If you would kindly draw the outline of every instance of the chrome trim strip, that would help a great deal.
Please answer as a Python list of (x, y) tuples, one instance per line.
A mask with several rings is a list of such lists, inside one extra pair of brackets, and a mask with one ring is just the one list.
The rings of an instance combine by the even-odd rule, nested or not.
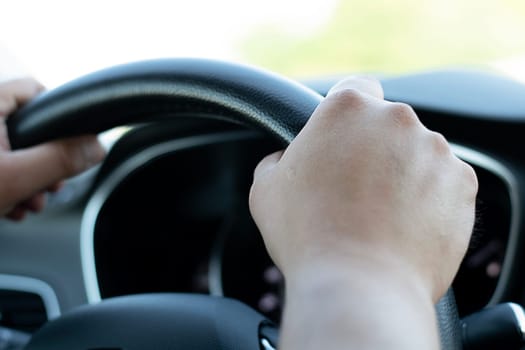
[(0, 289), (2, 289), (32, 293), (41, 297), (45, 307), (48, 320), (56, 318), (60, 315), (60, 308), (57, 296), (50, 285), (43, 281), (35, 278), (16, 275), (0, 274)]
[(267, 339), (263, 338), (261, 340), (261, 345), (263, 349), (264, 350), (275, 350), (277, 349), (273, 347)]
[[(119, 184), (128, 176), (137, 170), (159, 157), (169, 153), (206, 145), (223, 142), (247, 139), (256, 134), (251, 131), (234, 131), (230, 132), (192, 136), (169, 141), (157, 144), (143, 150), (127, 160), (115, 169), (100, 185), (87, 203), (82, 219), (80, 231), (80, 250), (83, 276), (87, 297), (89, 303), (97, 303), (101, 301), (100, 291), (96, 271), (94, 251), (94, 231), (98, 215), (108, 197)], [(217, 277), (210, 277), (210, 280), (217, 280)]]
[(525, 313), (522, 306), (515, 303), (510, 302), (506, 303), (508, 304), (514, 314), (515, 317), (522, 335), (522, 340), (524, 340), (525, 342)]
[(510, 261), (509, 256), (516, 256), (517, 242), (519, 238), (519, 225), (522, 213), (522, 205), (520, 197), (520, 190), (519, 183), (511, 170), (506, 166), (497, 160), (487, 155), (473, 149), (456, 144), (451, 144), (452, 151), (461, 159), (469, 163), (482, 168), (492, 173), (500, 178), (506, 186), (509, 194), (511, 213), (508, 242), (500, 276), (495, 290), (488, 304), (489, 305), (495, 304), (501, 301), (506, 283), (510, 277), (511, 267), (512, 261)]
[(216, 238), (212, 246), (208, 268), (208, 281), (210, 294), (214, 296), (223, 296), (222, 273), (223, 250), (225, 241), (232, 228), (233, 217), (230, 215), (224, 219), (222, 224), (217, 233)]

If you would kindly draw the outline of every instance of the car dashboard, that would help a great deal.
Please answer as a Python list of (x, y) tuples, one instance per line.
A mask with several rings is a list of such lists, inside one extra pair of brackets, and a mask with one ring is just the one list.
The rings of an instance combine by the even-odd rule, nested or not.
[[(0, 325), (32, 332), (46, 321), (80, 305), (97, 302), (110, 297), (140, 293), (171, 292), (201, 293), (235, 298), (244, 302), (278, 323), (283, 305), (284, 278), (269, 257), (248, 209), (248, 195), (254, 167), (265, 155), (282, 147), (266, 135), (239, 125), (190, 117), (181, 120), (131, 125), (120, 128), (108, 147), (108, 156), (101, 165), (68, 181), (60, 192), (50, 195), (47, 210), (20, 223), (0, 221)], [(454, 153), (475, 168), (479, 182), (476, 223), (470, 247), (453, 284), (460, 315), (465, 316), (487, 305), (507, 301), (525, 304), (524, 263), (522, 252), (525, 237), (522, 207), (525, 169), (522, 164), (525, 126), (525, 85), (488, 73), (454, 69), (394, 77), (381, 77), (386, 99), (411, 104), (424, 124), (431, 129), (441, 132), (451, 142)], [(324, 78), (303, 82), (324, 95), (337, 78)]]

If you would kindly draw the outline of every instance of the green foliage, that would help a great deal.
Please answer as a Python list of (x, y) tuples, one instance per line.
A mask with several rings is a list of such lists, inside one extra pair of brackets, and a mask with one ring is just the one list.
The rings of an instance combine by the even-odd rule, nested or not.
[(312, 35), (306, 36), (287, 34), (286, 28), (271, 26), (263, 26), (246, 36), (240, 46), (240, 51), (248, 61), (284, 74), (299, 77), (356, 72), (384, 72), (393, 73), (418, 70), (442, 66), (479, 66), (495, 60), (525, 53), (525, 0), (341, 0), (331, 19), (321, 28)]

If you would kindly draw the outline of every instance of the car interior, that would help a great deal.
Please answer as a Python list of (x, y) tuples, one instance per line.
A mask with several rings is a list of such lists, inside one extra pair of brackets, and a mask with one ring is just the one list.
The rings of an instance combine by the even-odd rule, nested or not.
[[(258, 65), (210, 58), (169, 57), (129, 61), (82, 74), (44, 92), (7, 119), (9, 135), (13, 148), (22, 148), (58, 138), (97, 132), (109, 153), (100, 165), (66, 181), (60, 192), (49, 194), (46, 210), (17, 223), (0, 219), (0, 349), (123, 349), (276, 349), (279, 325), (284, 303), (284, 278), (270, 258), (248, 208), (248, 196), (255, 166), (265, 155), (287, 146), (332, 86), (346, 76), (346, 72), (296, 79)], [(444, 134), (456, 155), (474, 168), (479, 181), (474, 232), (467, 253), (448, 295), (437, 305), (442, 349), (521, 349), (525, 342), (525, 257), (525, 219), (522, 212), (525, 193), (524, 137), (525, 131), (525, 84), (506, 75), (471, 67), (438, 68), (398, 74), (376, 74), (385, 91), (385, 99), (410, 104), (426, 127)]]

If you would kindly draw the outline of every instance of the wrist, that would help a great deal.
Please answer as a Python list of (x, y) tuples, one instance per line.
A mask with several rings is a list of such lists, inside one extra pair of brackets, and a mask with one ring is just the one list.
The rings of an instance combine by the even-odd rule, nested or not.
[(286, 294), (288, 299), (299, 295), (303, 297), (315, 299), (322, 295), (330, 295), (334, 298), (344, 298), (363, 295), (374, 295), (389, 291), (396, 292), (422, 304), (433, 306), (435, 297), (432, 289), (428, 282), (428, 278), (422, 277), (412, 269), (410, 265), (392, 259), (382, 258), (370, 258), (362, 259), (354, 257), (332, 255), (321, 259), (316, 259), (307, 264), (299, 264), (296, 268), (284, 271), (286, 282)]
[[(291, 344), (294, 338), (290, 335), (303, 333), (303, 349), (322, 348), (321, 344), (327, 339), (336, 343), (349, 345), (353, 348), (368, 349), (386, 348), (399, 349), (438, 349), (438, 335), (435, 310), (431, 294), (423, 282), (413, 276), (399, 275), (399, 270), (357, 265), (341, 267), (342, 261), (332, 261), (313, 265), (301, 271), (296, 271), (287, 279), (285, 309), (282, 325), (285, 330), (281, 344), (283, 349), (292, 349)], [(303, 329), (311, 329), (315, 332), (304, 332)]]

